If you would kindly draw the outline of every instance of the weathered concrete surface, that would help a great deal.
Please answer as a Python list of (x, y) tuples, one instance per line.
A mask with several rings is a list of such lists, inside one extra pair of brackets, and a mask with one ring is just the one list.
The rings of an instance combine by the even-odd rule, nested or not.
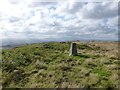
[(71, 43), (70, 51), (69, 56), (74, 55), (72, 56), (77, 55), (77, 47), (76, 43)]

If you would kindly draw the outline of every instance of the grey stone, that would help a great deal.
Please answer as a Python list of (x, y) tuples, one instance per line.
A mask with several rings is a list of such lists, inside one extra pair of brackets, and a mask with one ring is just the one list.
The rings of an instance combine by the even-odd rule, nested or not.
[(71, 43), (70, 51), (69, 56), (73, 55), (73, 56), (77, 55), (77, 47), (76, 43)]

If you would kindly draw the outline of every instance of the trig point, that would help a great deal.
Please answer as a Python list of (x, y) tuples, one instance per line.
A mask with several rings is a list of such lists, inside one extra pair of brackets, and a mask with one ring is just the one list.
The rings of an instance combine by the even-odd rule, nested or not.
[(71, 43), (70, 51), (69, 56), (74, 55), (72, 56), (77, 55), (77, 47), (76, 43)]

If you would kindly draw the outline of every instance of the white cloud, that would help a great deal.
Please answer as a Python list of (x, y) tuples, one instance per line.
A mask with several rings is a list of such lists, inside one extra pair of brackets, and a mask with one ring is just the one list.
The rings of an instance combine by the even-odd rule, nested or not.
[(3, 38), (36, 38), (52, 40), (62, 40), (85, 39), (109, 39), (116, 40), (117, 38), (117, 25), (118, 25), (116, 21), (117, 19), (117, 13), (118, 9), (117, 4), (116, 2), (104, 2), (96, 3), (74, 2), (68, 1), (70, 2), (40, 2), (37, 0), (23, 0), (25, 1), (17, 0), (0, 0), (0, 30), (2, 34)]
[(111, 18), (109, 18), (107, 24), (109, 24), (107, 25), (111, 27), (115, 27), (118, 28), (115, 26), (118, 26), (118, 16)]

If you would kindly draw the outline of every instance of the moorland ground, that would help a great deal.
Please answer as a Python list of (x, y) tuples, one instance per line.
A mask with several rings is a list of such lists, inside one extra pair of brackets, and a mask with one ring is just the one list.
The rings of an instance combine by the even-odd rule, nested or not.
[(12, 87), (16, 88), (20, 87), (39, 88), (95, 88), (93, 87), (102, 88), (117, 88), (118, 86), (118, 59), (119, 61), (118, 54), (118, 42), (82, 42), (76, 41), (77, 45), (78, 55), (76, 56), (69, 56), (69, 51), (71, 42), (52, 42), (35, 44), (25, 45), (18, 47), (7, 49), (2, 51), (2, 82), (1, 82), (3, 87)]

